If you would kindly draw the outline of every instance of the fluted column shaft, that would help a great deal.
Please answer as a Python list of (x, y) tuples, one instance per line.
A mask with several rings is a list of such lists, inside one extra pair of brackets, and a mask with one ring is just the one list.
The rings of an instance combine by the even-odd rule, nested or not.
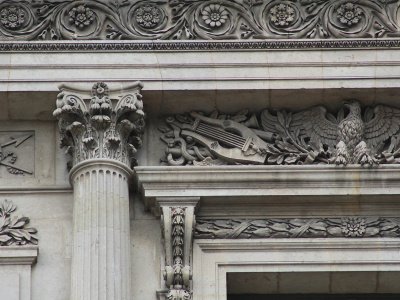
[(73, 213), (74, 227), (74, 240), (72, 262), (72, 281), (71, 300), (130, 300), (130, 286), (131, 282), (130, 261), (130, 241), (128, 181), (131, 171), (123, 164), (117, 161), (96, 159), (91, 161), (86, 161), (77, 165), (71, 170), (70, 177), (74, 190), (74, 209)]

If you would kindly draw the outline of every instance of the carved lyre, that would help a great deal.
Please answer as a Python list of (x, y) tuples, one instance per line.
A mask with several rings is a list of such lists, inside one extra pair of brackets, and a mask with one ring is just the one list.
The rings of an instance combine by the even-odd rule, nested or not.
[(181, 128), (181, 136), (188, 136), (207, 147), (215, 155), (232, 162), (258, 164), (263, 164), (266, 158), (266, 151), (268, 144), (264, 141), (252, 130), (240, 123), (230, 120), (224, 120), (214, 119), (203, 116), (193, 111), (190, 115), (196, 120), (191, 124), (177, 124), (175, 121), (174, 124)]

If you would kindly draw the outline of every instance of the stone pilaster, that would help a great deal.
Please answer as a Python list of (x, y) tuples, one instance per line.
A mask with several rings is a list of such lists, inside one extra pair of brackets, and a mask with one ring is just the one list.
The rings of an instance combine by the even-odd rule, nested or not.
[(71, 300), (130, 300), (131, 273), (130, 266), (129, 188), (128, 183), (132, 173), (131, 166), (135, 161), (133, 156), (141, 143), (140, 136), (144, 127), (144, 116), (140, 92), (141, 84), (137, 83), (122, 91), (110, 91), (105, 83), (99, 83), (93, 86), (91, 93), (63, 86), (57, 100), (57, 108), (53, 115), (58, 118), (62, 137), (61, 146), (67, 147), (67, 153), (72, 155), (72, 162), (70, 174), (70, 181), (74, 188), (73, 235), (73, 249), (71, 283)]

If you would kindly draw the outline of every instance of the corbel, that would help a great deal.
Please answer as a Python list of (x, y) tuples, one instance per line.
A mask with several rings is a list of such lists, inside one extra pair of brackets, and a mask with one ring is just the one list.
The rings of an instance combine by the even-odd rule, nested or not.
[(165, 263), (164, 278), (168, 291), (166, 295), (166, 300), (188, 300), (192, 299), (191, 283), (192, 277), (191, 263), (193, 234), (195, 226), (195, 209), (201, 197), (166, 197), (156, 199), (162, 213), (161, 218), (162, 234), (163, 234), (165, 249)]

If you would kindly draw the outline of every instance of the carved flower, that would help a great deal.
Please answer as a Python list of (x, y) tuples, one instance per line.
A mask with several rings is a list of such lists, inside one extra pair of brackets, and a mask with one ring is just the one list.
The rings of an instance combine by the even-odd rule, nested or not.
[(81, 29), (85, 28), (85, 27), (90, 25), (93, 21), (94, 19), (94, 15), (93, 11), (89, 8), (87, 8), (83, 5), (79, 5), (78, 7), (74, 7), (69, 13), (70, 18), (69, 20), (71, 24), (75, 23), (75, 25)]
[(211, 27), (219, 27), (223, 24), (225, 23), (228, 18), (228, 11), (222, 6), (218, 4), (211, 4), (203, 8), (202, 14), (202, 18), (206, 24), (210, 26)]
[(135, 10), (134, 14), (137, 24), (146, 29), (149, 29), (157, 27), (160, 23), (162, 19), (162, 13), (160, 9), (156, 5), (152, 4), (147, 4), (139, 7)]
[(104, 83), (100, 82), (95, 84), (92, 88), (91, 95), (92, 93), (92, 99), (90, 103), (90, 112), (92, 116), (99, 115), (110, 116), (112, 112), (113, 108), (112, 107), (111, 101), (108, 96), (109, 94), (109, 90), (108, 86)]
[(347, 237), (358, 237), (363, 236), (366, 230), (366, 225), (365, 220), (366, 219), (357, 217), (358, 218), (343, 218), (342, 221), (341, 230), (342, 228), (342, 233)]
[(9, 29), (17, 29), (22, 26), (25, 21), (25, 12), (21, 7), (13, 6), (9, 6), (4, 8), (0, 11), (0, 18), (1, 22), (4, 26), (5, 27)]
[(354, 4), (349, 2), (340, 6), (337, 10), (337, 16), (340, 22), (349, 26), (356, 24), (361, 20), (363, 12), (359, 5), (354, 5)]
[(294, 9), (290, 6), (286, 4), (280, 4), (276, 5), (270, 9), (270, 17), (271, 21), (277, 26), (284, 27), (291, 25), (289, 24), (294, 21), (295, 13)]
[(109, 89), (107, 85), (103, 82), (98, 82), (92, 86), (92, 90), (91, 93), (92, 97), (96, 96), (98, 97), (109, 96)]

